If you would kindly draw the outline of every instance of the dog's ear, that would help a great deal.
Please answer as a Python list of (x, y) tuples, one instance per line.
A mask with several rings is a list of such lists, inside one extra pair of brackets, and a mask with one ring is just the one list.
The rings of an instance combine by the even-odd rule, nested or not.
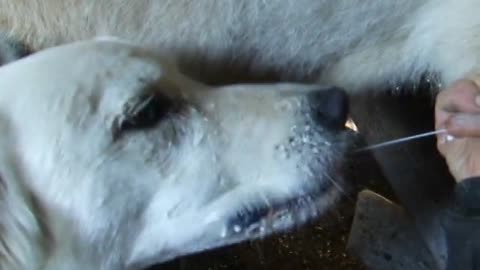
[(10, 270), (31, 269), (41, 269), (45, 261), (46, 252), (45, 239), (45, 234), (40, 221), (34, 199), (26, 187), (19, 170), (13, 154), (10, 150), (8, 144), (11, 143), (8, 139), (9, 137), (3, 129), (2, 122), (0, 118), (0, 129), (6, 136), (0, 136), (0, 269)]
[(19, 41), (18, 41), (4, 33), (0, 31), (0, 66), (4, 65), (24, 57), (30, 54), (31, 52), (26, 45)]

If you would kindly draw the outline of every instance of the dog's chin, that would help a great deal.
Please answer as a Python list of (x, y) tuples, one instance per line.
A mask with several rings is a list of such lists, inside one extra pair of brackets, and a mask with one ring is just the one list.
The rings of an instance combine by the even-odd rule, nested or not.
[[(311, 192), (274, 202), (252, 205), (251, 207), (239, 209), (223, 220), (221, 226), (212, 226), (213, 231), (209, 231), (208, 235), (204, 235), (182, 248), (182, 255), (173, 251), (171, 255), (162, 259), (163, 262), (182, 256), (191, 255), (247, 241), (260, 239), (297, 228), (307, 223), (316, 221), (340, 196), (341, 192), (336, 184), (330, 183), (321, 187), (314, 188)], [(219, 229), (217, 233), (214, 228)]]
[(341, 192), (333, 186), (327, 193), (314, 192), (282, 201), (267, 205), (253, 207), (249, 209), (242, 209), (228, 218), (223, 229), (219, 234), (217, 240), (213, 241), (206, 245), (194, 247), (193, 249), (188, 251), (185, 255), (197, 253), (222, 247), (237, 244), (246, 241), (260, 239), (276, 234), (287, 231), (317, 220), (327, 208), (331, 206), (338, 197)]

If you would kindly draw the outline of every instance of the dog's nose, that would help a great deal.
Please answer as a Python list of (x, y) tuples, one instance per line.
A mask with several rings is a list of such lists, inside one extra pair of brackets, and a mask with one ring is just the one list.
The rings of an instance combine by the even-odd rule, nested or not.
[(312, 115), (315, 121), (319, 124), (328, 128), (333, 129), (339, 130), (344, 128), (346, 123), (349, 112), (349, 101), (348, 97), (346, 93), (343, 89), (336, 87), (331, 88), (318, 91), (310, 93), (308, 97), (309, 102), (312, 109)]

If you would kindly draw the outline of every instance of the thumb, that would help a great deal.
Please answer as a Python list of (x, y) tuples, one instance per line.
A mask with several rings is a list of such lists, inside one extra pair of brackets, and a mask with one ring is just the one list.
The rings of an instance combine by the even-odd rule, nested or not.
[(480, 137), (480, 114), (473, 114), (457, 113), (450, 118), (446, 123), (446, 127), (449, 134), (459, 137)]

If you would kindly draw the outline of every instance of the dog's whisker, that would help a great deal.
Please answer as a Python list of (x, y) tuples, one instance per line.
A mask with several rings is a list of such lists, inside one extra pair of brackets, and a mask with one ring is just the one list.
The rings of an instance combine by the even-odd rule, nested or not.
[(356, 202), (354, 200), (354, 199), (349, 196), (348, 197), (348, 192), (340, 185), (329, 175), (328, 174), (324, 174), (325, 178), (331, 182), (337, 190), (338, 190), (350, 201)]

